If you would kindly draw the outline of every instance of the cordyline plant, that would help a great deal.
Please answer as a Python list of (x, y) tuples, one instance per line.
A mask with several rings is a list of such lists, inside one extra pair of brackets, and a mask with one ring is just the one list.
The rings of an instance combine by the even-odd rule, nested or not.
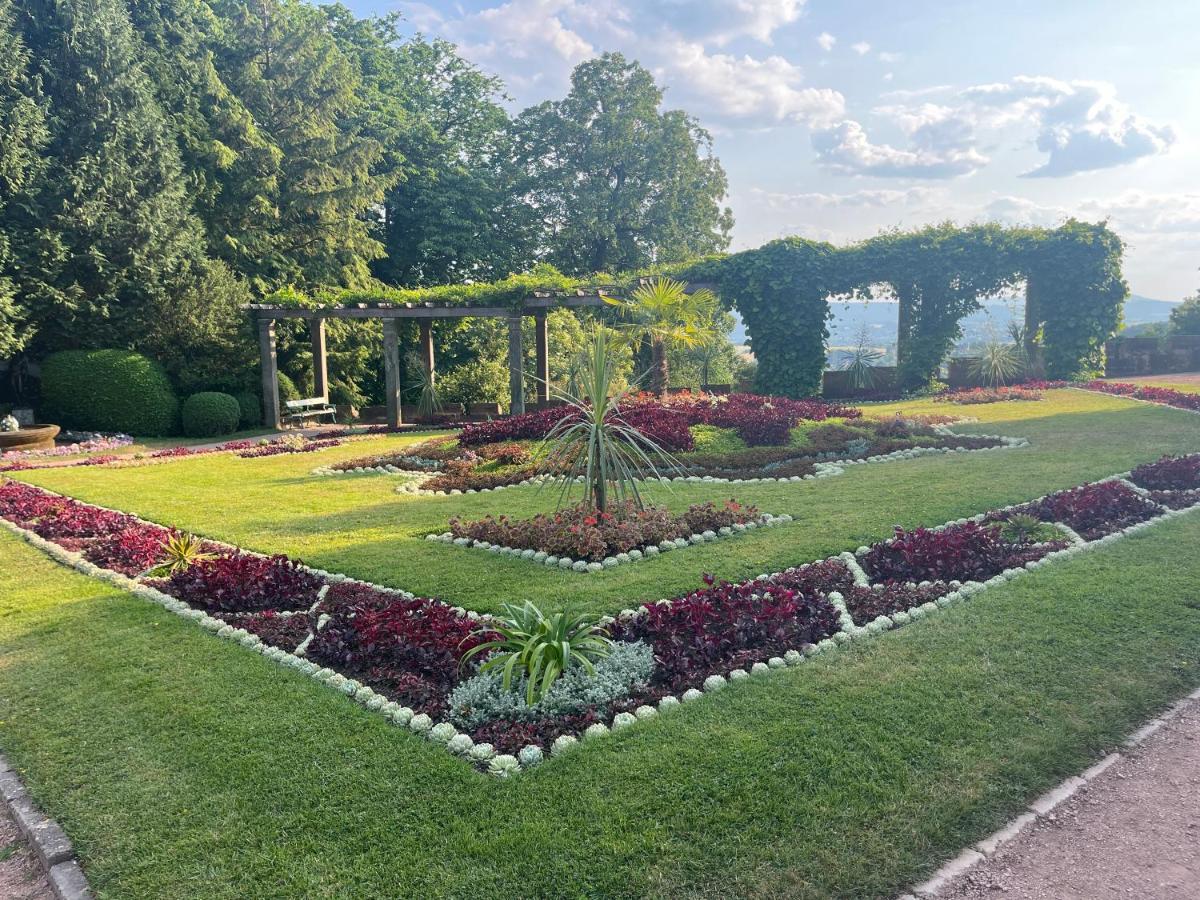
[(470, 648), (460, 659), (463, 666), (478, 654), (486, 654), (480, 669), (481, 673), (500, 668), (503, 672), (503, 687), (508, 691), (516, 675), (526, 678), (526, 701), (530, 706), (540, 700), (558, 678), (575, 665), (581, 666), (590, 674), (594, 674), (594, 662), (610, 654), (612, 642), (604, 628), (588, 621), (586, 616), (574, 616), (565, 611), (547, 615), (527, 600), (522, 606), (505, 604), (506, 616), (498, 618), (489, 623), (484, 631), (500, 635)]
[(632, 388), (618, 389), (616, 381), (616, 363), (608, 331), (598, 327), (585, 349), (585, 362), (580, 377), (580, 394), (559, 394), (571, 410), (551, 428), (537, 454), (542, 460), (541, 471), (554, 476), (561, 486), (559, 501), (561, 507), (579, 478), (583, 479), (583, 504), (603, 513), (613, 498), (622, 503), (631, 502), (638, 509), (646, 508), (638, 483), (645, 479), (664, 480), (666, 473), (680, 473), (683, 467), (664, 448), (622, 417), (621, 404), (632, 394)]

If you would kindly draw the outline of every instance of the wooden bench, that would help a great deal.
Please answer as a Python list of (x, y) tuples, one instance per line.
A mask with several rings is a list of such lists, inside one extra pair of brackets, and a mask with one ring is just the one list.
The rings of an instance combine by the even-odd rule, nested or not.
[(288, 413), (286, 417), (289, 422), (302, 422), (309, 418), (319, 419), (324, 416), (329, 416), (331, 422), (336, 422), (336, 409), (328, 403), (327, 397), (317, 397), (298, 400), (290, 400), (285, 402)]

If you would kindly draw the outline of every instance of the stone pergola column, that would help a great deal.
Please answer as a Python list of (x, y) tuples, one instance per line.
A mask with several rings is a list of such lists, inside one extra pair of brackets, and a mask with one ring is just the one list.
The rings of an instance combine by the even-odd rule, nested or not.
[(328, 373), (325, 322), (324, 318), (312, 318), (309, 323), (314, 375), (314, 396), (328, 401)]
[(434, 347), (432, 335), (432, 322), (428, 320), (420, 320), (420, 327), (421, 361), (431, 384), (435, 381), (435, 364)]
[(540, 311), (535, 314), (536, 374), (537, 382), (536, 387), (538, 407), (548, 406), (550, 397), (549, 388), (548, 337), (547, 315), (545, 311)]
[(509, 351), (510, 397), (510, 415), (516, 415), (524, 412), (523, 362), (522, 318), (518, 311), (509, 315)]
[(278, 367), (276, 349), (275, 324), (273, 319), (261, 318), (258, 322), (258, 331), (263, 397), (263, 405), (264, 425), (277, 430), (282, 427), (278, 382)]
[(387, 425), (392, 428), (398, 428), (402, 423), (402, 409), (401, 405), (399, 341), (397, 318), (384, 318), (382, 322), (385, 377), (385, 389), (387, 413)]

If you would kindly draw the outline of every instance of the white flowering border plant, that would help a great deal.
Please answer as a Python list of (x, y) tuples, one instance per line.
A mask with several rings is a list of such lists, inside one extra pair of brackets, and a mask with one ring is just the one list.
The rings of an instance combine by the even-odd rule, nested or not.
[[(96, 577), (191, 620), (218, 637), (230, 640), (300, 674), (315, 679), (396, 725), (415, 732), (494, 776), (505, 779), (544, 761), (545, 748), (530, 744), (514, 755), (498, 754), (491, 744), (476, 742), (447, 721), (435, 722), (430, 716), (397, 703), (356, 680), (304, 658), (302, 644), (294, 654), (265, 643), (256, 635), (211, 615), (134, 578), (98, 566), (81, 556), (1, 516), (0, 525), (61, 563), (91, 577)], [(808, 658), (908, 625), (1059, 560), (1067, 559), (1200, 509), (1200, 503), (1177, 510), (1162, 508), (1158, 515), (1088, 542), (1062, 523), (1054, 523), (1070, 540), (1070, 545), (980, 582), (950, 582), (951, 591), (933, 601), (890, 615), (882, 615), (862, 626), (855, 624), (841, 594), (833, 591), (826, 596), (838, 613), (838, 631), (818, 642), (793, 648), (743, 669), (711, 673), (679, 696), (665, 696), (655, 704), (615, 714), (610, 724), (594, 723), (579, 736), (563, 735), (553, 741), (548, 752), (552, 757), (567, 752), (581, 740), (590, 741), (689, 704), (736, 682), (799, 666)], [(354, 583), (411, 600), (417, 598), (410, 592), (388, 588), (328, 571), (301, 566), (329, 583)], [(858, 562), (858, 555), (870, 548), (860, 547), (856, 553), (844, 552), (828, 559), (840, 560), (849, 568), (857, 586), (869, 586), (871, 581)], [(649, 613), (646, 605), (597, 620), (600, 626), (632, 620)], [(492, 618), (460, 607), (450, 607), (456, 614), (484, 624)], [(988, 512), (971, 517), (953, 520), (931, 530), (986, 520)], [(754, 580), (765, 582), (782, 573), (764, 573)], [(1125, 480), (1130, 473), (1123, 472), (1103, 480)], [(1019, 508), (1012, 504), (995, 512), (1010, 512)], [(784, 571), (807, 570), (807, 564)], [(144, 524), (156, 525), (138, 517), (131, 517)]]

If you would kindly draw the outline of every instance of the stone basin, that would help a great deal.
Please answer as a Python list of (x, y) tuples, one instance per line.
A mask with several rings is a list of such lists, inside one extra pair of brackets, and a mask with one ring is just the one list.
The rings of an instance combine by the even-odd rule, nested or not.
[(55, 439), (60, 431), (59, 425), (43, 424), (36, 424), (11, 432), (0, 432), (0, 453), (15, 451), (50, 449), (55, 446)]

